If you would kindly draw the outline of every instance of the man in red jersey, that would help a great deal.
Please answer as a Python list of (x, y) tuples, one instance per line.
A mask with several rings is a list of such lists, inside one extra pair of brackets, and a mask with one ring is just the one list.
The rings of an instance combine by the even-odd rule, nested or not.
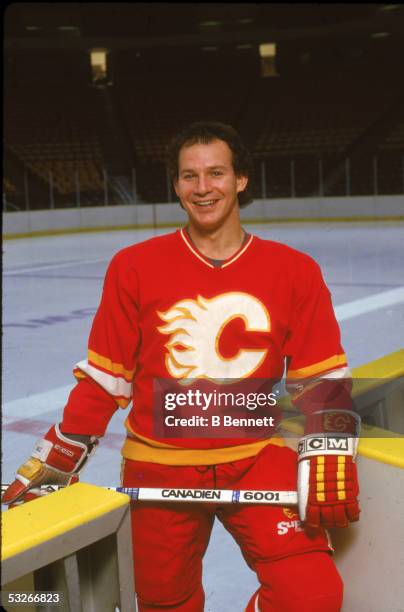
[[(359, 518), (357, 473), (354, 461), (357, 419), (352, 409), (349, 390), (349, 372), (329, 294), (318, 265), (308, 256), (289, 247), (248, 234), (241, 226), (239, 208), (249, 202), (248, 186), (252, 161), (235, 129), (220, 123), (193, 123), (171, 142), (169, 165), (176, 193), (189, 219), (184, 229), (128, 247), (115, 255), (107, 269), (101, 302), (91, 328), (87, 360), (78, 363), (74, 371), (78, 383), (69, 396), (61, 424), (51, 428), (5, 493), (3, 503), (14, 503), (34, 495), (37, 485), (53, 482), (72, 483), (104, 433), (115, 410), (134, 402), (126, 421), (127, 437), (123, 447), (122, 485), (130, 487), (211, 488), (299, 490), (299, 510), (274, 505), (166, 504), (143, 502), (132, 505), (132, 526), (136, 590), (140, 612), (169, 609), (178, 612), (203, 612), (202, 561), (216, 516), (235, 538), (249, 566), (255, 571), (261, 586), (247, 605), (246, 612), (337, 612), (342, 606), (342, 583), (330, 554), (331, 550), (325, 527), (345, 526)], [(294, 402), (307, 416), (305, 432), (296, 455), (271, 428), (264, 434), (227, 437), (222, 433), (196, 437), (181, 424), (167, 438), (155, 432), (159, 413), (152, 410), (158, 381), (198, 390), (211, 380), (243, 381), (280, 380), (286, 367), (287, 384)]]

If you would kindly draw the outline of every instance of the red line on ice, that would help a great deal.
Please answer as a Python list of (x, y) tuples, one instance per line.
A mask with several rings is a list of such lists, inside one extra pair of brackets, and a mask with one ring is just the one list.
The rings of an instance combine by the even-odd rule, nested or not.
[[(42, 437), (49, 428), (52, 423), (48, 421), (33, 419), (20, 419), (7, 423), (3, 423), (2, 430), (6, 431), (38, 437)], [(105, 435), (100, 443), (104, 447), (119, 450), (124, 442), (125, 433), (120, 434), (111, 432)]]

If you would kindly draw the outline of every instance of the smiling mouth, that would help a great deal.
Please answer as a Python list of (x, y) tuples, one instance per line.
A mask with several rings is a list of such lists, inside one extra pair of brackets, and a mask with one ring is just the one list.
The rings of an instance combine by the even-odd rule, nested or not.
[(214, 205), (217, 200), (205, 200), (207, 201), (202, 201), (194, 202), (193, 201), (194, 205), (201, 207), (210, 207)]

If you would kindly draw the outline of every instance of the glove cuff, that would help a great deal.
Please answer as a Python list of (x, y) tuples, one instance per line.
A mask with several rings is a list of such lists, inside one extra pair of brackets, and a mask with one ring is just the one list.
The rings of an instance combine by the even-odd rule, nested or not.
[(48, 467), (66, 474), (77, 474), (95, 450), (98, 443), (97, 438), (88, 445), (82, 442), (69, 438), (61, 432), (58, 424), (51, 427), (43, 439), (38, 440), (32, 453), (31, 459), (38, 460), (43, 463)]
[(361, 420), (359, 415), (354, 411), (342, 409), (324, 409), (312, 413), (307, 416), (305, 426), (305, 434), (318, 434), (333, 435), (337, 436), (342, 435), (350, 435), (354, 437), (359, 436)]
[(353, 437), (343, 436), (337, 434), (321, 435), (315, 436), (310, 434), (301, 438), (298, 445), (298, 457), (299, 461), (320, 455), (327, 455), (350, 456), (355, 457), (357, 453), (357, 449), (358, 439)]

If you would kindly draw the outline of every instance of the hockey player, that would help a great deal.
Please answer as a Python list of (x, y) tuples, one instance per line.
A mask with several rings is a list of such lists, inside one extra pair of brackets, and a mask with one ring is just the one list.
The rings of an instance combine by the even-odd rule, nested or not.
[[(296, 509), (272, 505), (164, 504), (145, 502), (132, 505), (132, 526), (136, 590), (140, 612), (167, 610), (179, 612), (203, 612), (202, 561), (216, 516), (236, 540), (248, 565), (255, 571), (261, 585), (248, 604), (245, 612), (336, 612), (341, 609), (343, 585), (332, 559), (326, 527), (344, 527), (359, 518), (357, 474), (354, 461), (357, 420), (350, 402), (348, 368), (330, 298), (319, 267), (310, 257), (284, 245), (249, 234), (241, 227), (239, 208), (249, 202), (248, 184), (252, 162), (236, 131), (227, 125), (207, 122), (190, 125), (171, 143), (169, 165), (177, 197), (189, 217), (186, 228), (124, 249), (113, 257), (106, 274), (102, 298), (90, 332), (87, 360), (79, 362), (74, 371), (78, 383), (70, 394), (61, 423), (48, 431), (3, 497), (3, 502), (11, 504), (35, 496), (40, 483), (72, 483), (97, 444), (115, 410), (134, 402), (126, 421), (127, 437), (123, 447), (122, 481), (124, 486), (293, 490), (298, 486), (300, 518)], [(295, 404), (307, 415), (306, 430), (297, 456), (273, 430), (258, 438), (190, 437), (178, 430), (178, 437), (163, 440), (154, 434), (152, 409), (154, 381), (193, 382), (226, 379), (281, 379), (286, 364), (287, 383)]]

